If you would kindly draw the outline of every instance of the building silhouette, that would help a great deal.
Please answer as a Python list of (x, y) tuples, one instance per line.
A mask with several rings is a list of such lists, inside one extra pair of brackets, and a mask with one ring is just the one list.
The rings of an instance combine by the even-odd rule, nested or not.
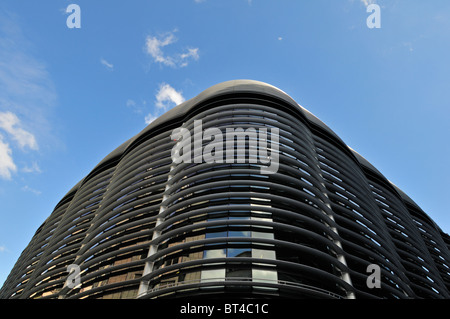
[[(450, 239), (418, 205), (359, 154), (347, 146), (332, 130), (281, 90), (259, 81), (237, 80), (215, 85), (159, 117), (141, 132), (115, 149), (63, 197), (23, 251), (0, 291), (0, 298), (153, 298), (168, 297), (213, 298), (219, 297), (310, 298), (450, 298)], [(242, 144), (232, 144), (235, 151), (232, 155), (219, 152), (222, 144), (200, 139), (200, 148), (193, 146), (191, 156), (176, 164), (174, 160), (174, 148), (188, 145), (185, 138), (174, 137), (174, 131), (181, 128), (195, 139), (195, 121), (201, 121), (203, 130), (214, 129), (223, 132), (230, 128), (242, 128), (248, 135)], [(197, 151), (207, 145), (216, 146), (213, 163), (204, 160)], [(263, 172), (261, 167), (277, 160), (276, 172)], [(257, 144), (250, 128), (267, 134), (265, 140), (256, 134)], [(74, 287), (68, 279), (73, 274), (81, 281)], [(79, 266), (79, 273), (69, 273), (69, 265)], [(238, 151), (245, 155), (245, 160), (239, 160)]]

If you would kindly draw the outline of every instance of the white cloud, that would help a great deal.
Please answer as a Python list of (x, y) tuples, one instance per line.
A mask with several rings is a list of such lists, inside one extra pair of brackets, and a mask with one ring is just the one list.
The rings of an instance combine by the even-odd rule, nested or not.
[(25, 166), (22, 170), (22, 172), (29, 173), (42, 173), (42, 171), (37, 163), (38, 162), (32, 162), (31, 166)]
[[(33, 150), (38, 150), (38, 144), (34, 135), (22, 128), (19, 119), (14, 113), (8, 111), (6, 112), (0, 112), (0, 129), (7, 133), (10, 138), (23, 150), (26, 148)], [(0, 134), (0, 177), (4, 179), (10, 180), (12, 173), (17, 171), (17, 167), (12, 156), (12, 150), (9, 145), (4, 136)], [(26, 168), (25, 170), (41, 171), (35, 162), (31, 168)]]
[(101, 58), (100, 61), (101, 64), (105, 66), (108, 70), (112, 70), (114, 69), (114, 65), (105, 60), (106, 59)]
[(9, 146), (9, 144), (4, 142), (2, 137), (4, 136), (0, 135), (0, 178), (7, 179), (7, 180), (11, 179), (11, 173), (15, 172), (17, 169), (12, 157), (12, 151)]
[(129, 107), (134, 107), (136, 106), (136, 102), (134, 100), (130, 99), (128, 99), (126, 103), (126, 106)]
[(23, 187), (22, 186), (22, 191), (30, 192), (35, 194), (36, 195), (40, 195), (42, 192), (38, 190), (31, 188), (27, 185)]
[(158, 116), (155, 116), (150, 113), (145, 117), (145, 122), (147, 125), (151, 123), (158, 118), (156, 117)]
[(188, 61), (191, 58), (195, 60), (197, 60), (199, 59), (198, 48), (189, 48), (187, 52), (180, 55), (180, 66), (183, 67), (187, 66), (188, 64), (187, 60)]
[(12, 138), (14, 140), (17, 142), (21, 149), (27, 147), (33, 150), (38, 150), (38, 145), (35, 136), (29, 132), (20, 127), (20, 122), (17, 116), (11, 112), (0, 112), (0, 128), (7, 132)]
[(172, 106), (180, 104), (184, 102), (185, 100), (181, 93), (182, 92), (177, 91), (172, 87), (169, 84), (163, 83), (161, 84), (160, 85), (159, 90), (156, 95), (156, 105), (158, 108), (162, 108), (166, 109), (172, 105)]
[(8, 109), (18, 114), (22, 114), (33, 119), (34, 122), (39, 121), (43, 123), (48, 127), (47, 122), (43, 117), (45, 114), (44, 110), (48, 107), (54, 105), (56, 98), (55, 89), (44, 64), (29, 53), (33, 46), (24, 36), (14, 17), (0, 13), (0, 88), (0, 110)]
[(177, 40), (174, 34), (175, 30), (174, 32), (169, 32), (164, 35), (159, 37), (149, 36), (146, 39), (146, 51), (153, 59), (157, 63), (172, 67), (184, 67), (188, 65), (191, 60), (198, 60), (199, 58), (198, 48), (188, 48), (185, 52), (181, 53), (175, 53), (170, 55), (166, 55), (163, 51), (165, 47), (176, 42)]
[(6, 247), (2, 245), (1, 247), (0, 245), (0, 253), (5, 252), (7, 251)]
[(164, 39), (159, 39), (155, 37), (148, 36), (146, 40), (146, 45), (147, 53), (153, 57), (155, 61), (169, 66), (174, 66), (173, 57), (166, 57), (161, 49), (166, 46), (175, 42), (175, 38), (173, 34), (174, 33), (170, 33), (163, 38)]
[[(173, 87), (166, 83), (161, 83), (155, 97), (156, 97), (155, 106), (156, 104), (157, 109), (161, 110), (166, 111), (174, 106), (178, 105), (186, 101), (181, 92), (174, 89)], [(145, 124), (149, 124), (155, 120), (158, 116), (158, 112), (154, 112), (148, 114), (145, 118)]]
[(143, 100), (140, 102), (136, 102), (136, 101), (132, 99), (128, 99), (126, 102), (126, 107), (132, 110), (134, 112), (132, 113), (141, 114), (144, 112), (147, 102), (144, 100)]
[[(21, 162), (28, 162), (27, 153), (21, 154), (16, 154), (15, 146), (23, 151), (28, 150), (36, 151), (40, 149), (37, 140), (45, 140), (45, 145), (50, 147), (51, 141), (57, 142), (55, 136), (51, 133), (52, 127), (47, 119), (56, 103), (57, 95), (46, 67), (32, 52), (36, 52), (31, 41), (25, 37), (18, 23), (19, 19), (13, 14), (2, 11), (0, 15), (0, 178), (11, 179), (12, 173), (17, 171), (16, 161), (18, 156)], [(25, 171), (37, 168), (32, 166), (31, 168), (25, 168)]]

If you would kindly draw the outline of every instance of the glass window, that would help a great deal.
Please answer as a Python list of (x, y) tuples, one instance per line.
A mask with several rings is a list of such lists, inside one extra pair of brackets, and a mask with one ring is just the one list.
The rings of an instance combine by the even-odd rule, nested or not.
[(250, 237), (250, 231), (229, 231), (228, 233), (228, 237)]
[(257, 249), (252, 249), (252, 252), (251, 257), (254, 258), (270, 259), (274, 260), (276, 259), (275, 255), (275, 251), (271, 250)]
[(277, 271), (273, 270), (253, 269), (252, 270), (252, 275), (253, 281), (258, 282), (267, 282), (272, 283), (277, 282), (278, 278), (277, 277)]
[(274, 237), (273, 233), (264, 232), (252, 231), (252, 238), (256, 238), (269, 239), (274, 239)]
[(205, 282), (218, 280), (222, 279), (223, 281), (225, 277), (225, 268), (221, 268), (223, 269), (218, 269), (202, 270), (201, 275), (201, 282)]
[(226, 278), (227, 276), (228, 280), (232, 280), (232, 278), (244, 278), (247, 280), (251, 280), (251, 276), (252, 274), (251, 269), (247, 268), (237, 267), (228, 267), (227, 269)]
[[(206, 233), (205, 238), (214, 238), (227, 237), (227, 231), (218, 231), (216, 232), (212, 232)], [(207, 231), (213, 231), (209, 227)]]
[(210, 250), (205, 250), (203, 256), (204, 259), (213, 258), (219, 258), (226, 257), (226, 250), (224, 249), (212, 249)]
[(227, 251), (227, 257), (251, 257), (251, 249), (249, 248), (228, 248)]

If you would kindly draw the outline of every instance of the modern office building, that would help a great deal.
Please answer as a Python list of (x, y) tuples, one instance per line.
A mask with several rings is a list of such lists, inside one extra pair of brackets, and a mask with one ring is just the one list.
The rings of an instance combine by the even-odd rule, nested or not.
[(115, 149), (63, 197), (24, 250), (0, 291), (0, 298), (157, 298), (166, 297), (214, 298), (218, 297), (297, 298), (450, 298), (450, 239), (420, 207), (361, 156), (345, 144), (331, 129), (282, 91), (270, 85), (255, 81), (237, 80), (218, 84), (174, 108), (150, 124), (141, 132)]

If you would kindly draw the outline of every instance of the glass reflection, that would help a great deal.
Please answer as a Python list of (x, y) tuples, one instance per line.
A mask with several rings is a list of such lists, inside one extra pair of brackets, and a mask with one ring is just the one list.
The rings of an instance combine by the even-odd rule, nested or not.
[(228, 233), (228, 237), (251, 237), (250, 231), (229, 231)]
[(256, 269), (252, 269), (252, 275), (253, 281), (260, 282), (272, 282), (272, 283), (277, 281), (277, 272), (274, 270), (268, 270)]
[(226, 249), (212, 249), (210, 250), (205, 250), (203, 256), (204, 259), (217, 258), (223, 258), (227, 256), (226, 251)]
[(202, 270), (201, 273), (201, 282), (206, 282), (210, 281), (223, 280), (225, 279), (225, 268), (221, 268), (223, 269), (216, 269)]
[(251, 257), (251, 249), (249, 248), (228, 248), (227, 251), (227, 257)]

